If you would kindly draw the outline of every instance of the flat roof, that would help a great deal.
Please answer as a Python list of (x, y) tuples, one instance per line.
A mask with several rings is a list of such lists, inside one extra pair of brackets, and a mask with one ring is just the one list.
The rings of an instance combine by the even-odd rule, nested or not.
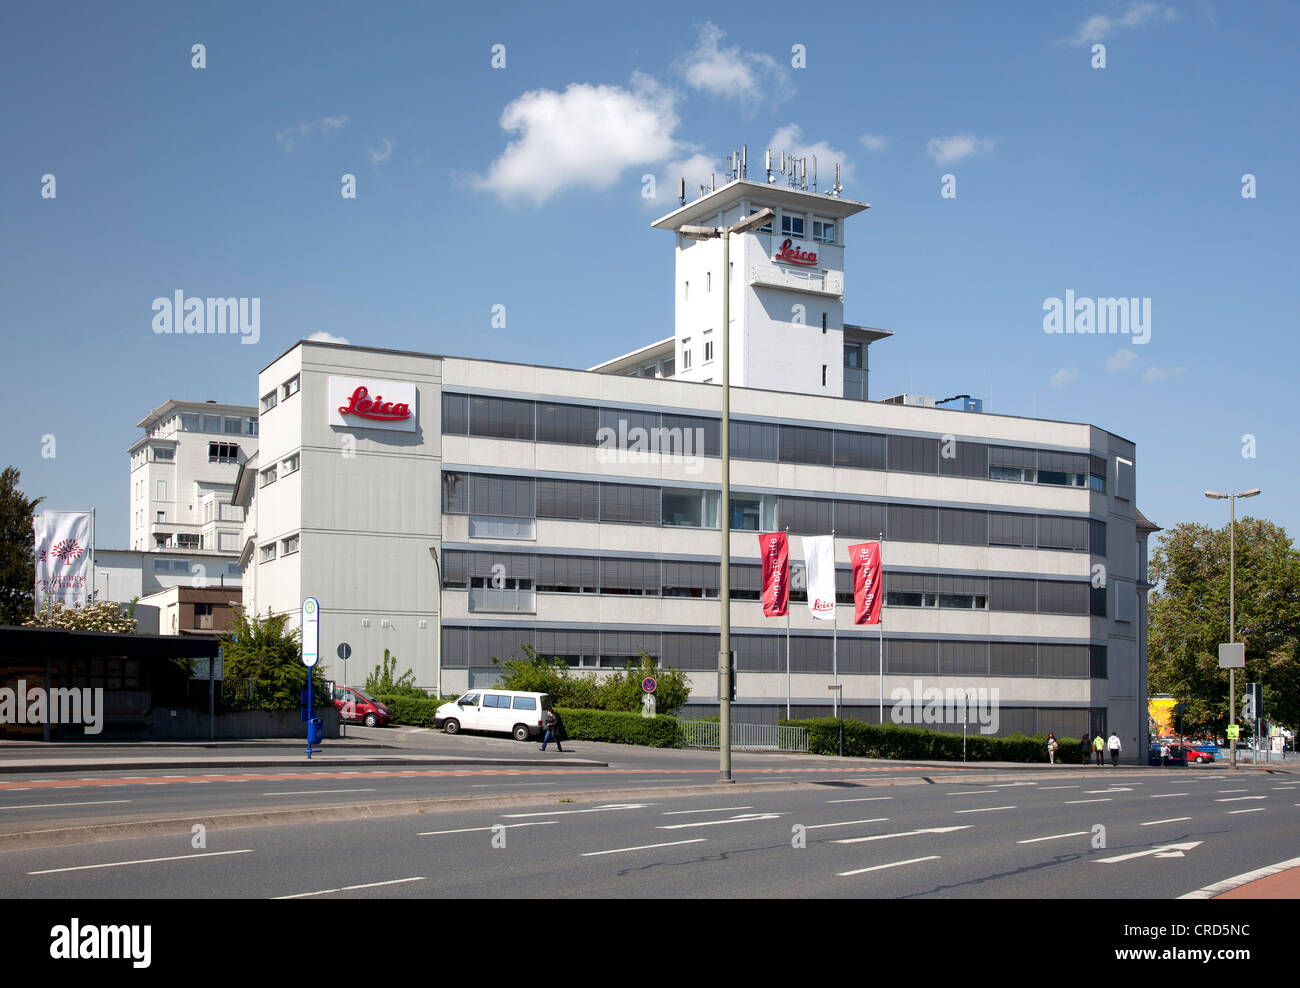
[(164, 416), (181, 409), (214, 412), (236, 412), (242, 414), (250, 414), (256, 417), (258, 410), (257, 406), (232, 404), (210, 401), (194, 401), (170, 399), (152, 411), (136, 424), (138, 428), (145, 428), (151, 423)]
[(18, 657), (54, 658), (117, 657), (148, 658), (187, 658), (216, 657), (219, 641), (179, 636), (75, 631), (51, 628), (0, 626), (0, 660)]
[(697, 199), (686, 203), (651, 223), (652, 228), (673, 230), (719, 211), (724, 203), (740, 198), (759, 199), (786, 208), (818, 211), (839, 220), (871, 208), (869, 203), (832, 195), (788, 186), (778, 181), (772, 183), (760, 182), (747, 179), (736, 179)]

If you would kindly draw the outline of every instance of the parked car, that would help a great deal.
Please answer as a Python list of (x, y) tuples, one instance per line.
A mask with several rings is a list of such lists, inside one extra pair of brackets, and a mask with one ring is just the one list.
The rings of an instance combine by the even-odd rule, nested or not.
[(340, 719), (346, 723), (362, 723), (368, 727), (377, 727), (388, 726), (392, 720), (392, 714), (386, 706), (360, 689), (348, 687), (335, 687), (333, 693), (333, 701), (340, 714)]
[[(1188, 749), (1180, 744), (1169, 744), (1169, 751), (1168, 766), (1184, 766), (1188, 765)], [(1161, 766), (1161, 744), (1150, 744), (1148, 765)]]
[(552, 706), (547, 693), (520, 692), (495, 689), (470, 690), (455, 701), (441, 705), (435, 713), (435, 726), (450, 734), (468, 730), (511, 734), (516, 740), (523, 741), (542, 736), (544, 712)]
[(1194, 763), (1211, 763), (1220, 757), (1217, 745), (1209, 742), (1202, 743), (1194, 743), (1188, 746), (1188, 756)]

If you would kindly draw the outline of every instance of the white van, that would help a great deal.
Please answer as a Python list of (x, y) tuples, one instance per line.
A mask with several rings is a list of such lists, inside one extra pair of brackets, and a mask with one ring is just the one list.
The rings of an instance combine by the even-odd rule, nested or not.
[(444, 704), (436, 710), (434, 725), (451, 735), (466, 730), (507, 733), (520, 742), (539, 737), (544, 733), (544, 712), (552, 707), (547, 693), (519, 692), (488, 688), (471, 690), (453, 702)]

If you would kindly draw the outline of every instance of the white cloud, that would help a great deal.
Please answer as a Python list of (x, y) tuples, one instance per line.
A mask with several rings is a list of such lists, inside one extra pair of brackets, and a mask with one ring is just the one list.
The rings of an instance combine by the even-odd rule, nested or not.
[(517, 135), (484, 174), (470, 177), (473, 187), (491, 192), (504, 201), (529, 200), (537, 206), (568, 187), (582, 187), (599, 190), (614, 186), (627, 168), (660, 162), (681, 150), (672, 134), (679, 122), (674, 108), (675, 96), (646, 75), (635, 74), (629, 87), (571, 83), (563, 93), (547, 90), (528, 91), (506, 106), (499, 121), (503, 129)]
[(1137, 352), (1130, 348), (1121, 348), (1107, 359), (1106, 367), (1107, 373), (1119, 373), (1132, 367), (1137, 361)]
[(864, 134), (859, 139), (859, 141), (867, 151), (880, 151), (885, 149), (889, 144), (889, 138), (883, 135)]
[(307, 341), (314, 342), (320, 342), (344, 345), (349, 345), (349, 341), (347, 338), (336, 336), (325, 331), (316, 331), (306, 337)]
[(1153, 366), (1147, 369), (1143, 374), (1143, 380), (1150, 381), (1161, 381), (1170, 378), (1180, 376), (1186, 372), (1186, 366), (1180, 366), (1173, 368), (1162, 368)]
[(367, 148), (367, 154), (372, 165), (376, 165), (382, 163), (390, 158), (394, 147), (394, 142), (386, 138), (380, 138), (380, 147), (374, 148)]
[(1177, 15), (1173, 8), (1150, 2), (1133, 2), (1123, 14), (1115, 17), (1103, 14), (1095, 15), (1085, 20), (1071, 40), (1075, 44), (1086, 44), (1103, 40), (1109, 36), (1117, 29), (1135, 27), (1157, 20), (1173, 21)]
[[(773, 151), (773, 169), (779, 168), (780, 151), (784, 151), (796, 158), (806, 157), (809, 171), (809, 188), (811, 189), (814, 155), (816, 159), (818, 191), (830, 190), (834, 183), (834, 165), (839, 162), (841, 169), (841, 184), (848, 185), (853, 177), (853, 166), (845, 151), (836, 149), (824, 141), (811, 143), (805, 140), (802, 130), (798, 125), (789, 124), (776, 131), (767, 146)], [(750, 169), (750, 176), (762, 182), (764, 176), (762, 168), (762, 151), (752, 158), (757, 164)], [(776, 181), (779, 185), (782, 181), (778, 175)]]
[(1050, 377), (1050, 385), (1054, 388), (1060, 388), (1078, 377), (1077, 372), (1072, 369), (1066, 368), (1062, 368)]
[(330, 135), (346, 126), (350, 121), (347, 116), (322, 117), (316, 120), (293, 125), (277, 133), (276, 139), (286, 152), (292, 150), (297, 139), (314, 134)]
[(677, 64), (689, 87), (724, 98), (752, 105), (763, 99), (774, 101), (790, 96), (793, 90), (788, 83), (788, 73), (769, 55), (741, 51), (739, 45), (723, 48), (718, 44), (726, 35), (720, 28), (707, 21), (700, 29), (699, 42), (697, 48)]
[(930, 139), (927, 145), (926, 152), (938, 165), (943, 166), (954, 163), (973, 154), (985, 154), (993, 152), (994, 143), (992, 139), (975, 137), (969, 134)]

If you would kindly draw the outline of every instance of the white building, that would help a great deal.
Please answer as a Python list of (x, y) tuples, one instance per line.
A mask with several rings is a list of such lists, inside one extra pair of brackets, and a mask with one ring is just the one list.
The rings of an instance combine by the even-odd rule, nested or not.
[[(586, 371), (301, 341), (260, 371), (258, 394), (279, 396), (261, 415), (260, 451), (241, 471), (234, 503), (249, 508), (244, 534), (245, 599), (255, 611), (295, 614), (308, 594), (321, 602), (321, 651), (328, 675), (343, 678), (335, 647), (350, 643), (353, 681), (378, 663), (385, 647), (426, 686), (454, 692), (495, 679), (494, 659), (518, 655), (526, 642), (579, 668), (611, 668), (645, 651), (692, 674), (695, 711), (716, 705), (720, 389), (705, 336), (720, 335), (710, 313), (721, 314), (717, 243), (682, 244), (679, 236), (676, 335)], [(772, 234), (746, 235), (733, 255), (732, 530), (732, 640), (739, 667), (737, 721), (773, 722), (786, 712), (786, 621), (763, 618), (759, 597), (758, 531), (789, 530), (793, 562), (803, 559), (799, 536), (836, 533), (841, 599), (850, 601), (847, 545), (884, 534), (884, 699), (897, 687), (986, 687), (1000, 690), (1000, 733), (1054, 730), (1060, 737), (1118, 729), (1129, 753), (1145, 751), (1145, 527), (1137, 524), (1134, 444), (1096, 426), (865, 400), (865, 344), (889, 334), (843, 324), (844, 220), (866, 206), (849, 200), (739, 180), (663, 218), (654, 226), (726, 222), (764, 205), (778, 208)], [(796, 602), (790, 617), (790, 706), (795, 716), (830, 712), (831, 629)], [(851, 607), (840, 609), (836, 661), (848, 713), (874, 721), (879, 699), (877, 630), (853, 626)], [(775, 255), (814, 247), (818, 267), (795, 280)], [(785, 223), (786, 215), (804, 218), (802, 248)], [(848, 351), (860, 343), (859, 360), (844, 373)], [(440, 591), (431, 547), (443, 564)], [(440, 595), (442, 638), (434, 637)]]

